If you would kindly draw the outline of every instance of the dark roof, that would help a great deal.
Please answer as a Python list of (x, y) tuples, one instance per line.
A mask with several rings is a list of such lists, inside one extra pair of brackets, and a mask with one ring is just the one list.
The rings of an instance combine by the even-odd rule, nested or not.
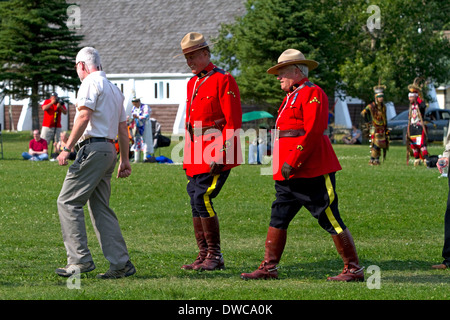
[(230, 23), (234, 21), (234, 17), (243, 15), (245, 11), (244, 0), (80, 0), (68, 0), (67, 3), (76, 3), (80, 8), (80, 18), (81, 28), (77, 31), (85, 36), (81, 46), (92, 46), (99, 50), (104, 70), (109, 74), (136, 73), (189, 73), (183, 56), (173, 59), (176, 55), (181, 53), (180, 42), (184, 35), (189, 32), (199, 32), (203, 34), (208, 42), (211, 43), (211, 36), (217, 36), (220, 28), (221, 23)]

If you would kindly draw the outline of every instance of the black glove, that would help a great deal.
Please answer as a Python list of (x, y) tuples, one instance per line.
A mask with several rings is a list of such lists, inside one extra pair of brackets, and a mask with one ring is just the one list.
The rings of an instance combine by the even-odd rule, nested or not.
[(292, 172), (293, 169), (294, 168), (285, 162), (282, 167), (281, 169), (281, 173), (285, 180), (289, 180), (289, 178)]
[(210, 165), (210, 175), (216, 175), (221, 173), (223, 168), (224, 168), (224, 164), (217, 164), (217, 163), (213, 161)]

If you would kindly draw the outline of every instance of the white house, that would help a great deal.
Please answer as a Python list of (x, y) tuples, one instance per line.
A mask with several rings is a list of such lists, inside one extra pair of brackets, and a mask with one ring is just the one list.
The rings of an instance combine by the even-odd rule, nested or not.
[[(102, 66), (109, 79), (121, 89), (126, 98), (126, 105), (131, 111), (131, 97), (140, 97), (142, 102), (150, 105), (152, 109), (152, 117), (156, 118), (165, 132), (179, 133), (183, 123), (186, 97), (186, 83), (193, 76), (182, 55), (177, 57), (181, 52), (180, 41), (187, 32), (201, 32), (212, 46), (213, 38), (218, 36), (221, 23), (232, 23), (235, 17), (245, 14), (245, 0), (97, 0), (68, 0), (68, 12), (69, 18), (67, 25), (84, 36), (81, 46), (93, 46), (98, 50), (102, 58)], [(16, 105), (15, 109), (20, 109), (20, 117), (15, 130), (31, 130), (31, 111), (27, 105), (27, 101), (11, 101), (11, 105)], [(3, 101), (0, 96), (0, 121), (3, 129), (8, 118), (10, 100), (7, 96)], [(58, 94), (69, 98), (70, 102), (75, 103), (75, 93), (58, 91)], [(66, 117), (62, 117), (63, 130), (67, 128), (70, 124)], [(73, 113), (68, 116), (73, 122)]]

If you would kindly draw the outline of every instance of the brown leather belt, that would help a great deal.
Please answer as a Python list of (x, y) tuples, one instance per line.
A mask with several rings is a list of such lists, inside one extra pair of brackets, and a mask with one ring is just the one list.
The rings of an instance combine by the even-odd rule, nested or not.
[(293, 137), (304, 136), (306, 133), (304, 129), (291, 129), (287, 130), (279, 130), (278, 133), (278, 137), (280, 138), (289, 137)]
[[(215, 129), (221, 131), (222, 131), (226, 123), (225, 117), (221, 119), (217, 120), (214, 121), (215, 125), (210, 126), (195, 128), (188, 122), (187, 124), (186, 122), (186, 128), (189, 133), (190, 133), (191, 137), (191, 139), (194, 135), (198, 137), (204, 135), (208, 130)], [(208, 133), (212, 133), (212, 130), (211, 132)]]
[(75, 146), (75, 151), (79, 152), (78, 151), (80, 148), (86, 144), (88, 144), (98, 142), (107, 142), (115, 144), (113, 139), (104, 138), (100, 138), (92, 137), (87, 139), (86, 139), (79, 143)]

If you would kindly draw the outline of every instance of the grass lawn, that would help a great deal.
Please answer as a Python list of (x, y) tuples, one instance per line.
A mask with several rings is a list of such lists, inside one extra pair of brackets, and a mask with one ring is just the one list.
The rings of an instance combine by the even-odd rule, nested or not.
[[(7, 300), (215, 300), (450, 300), (450, 270), (431, 270), (431, 264), (440, 263), (444, 229), (443, 222), (448, 189), (447, 179), (440, 179), (436, 168), (406, 166), (405, 146), (392, 145), (383, 164), (376, 167), (368, 166), (369, 150), (368, 145), (358, 146), (333, 145), (343, 168), (336, 176), (341, 215), (354, 236), (361, 263), (366, 269), (379, 268), (380, 288), (373, 288), (375, 273), (366, 272), (367, 283), (331, 283), (326, 281), (327, 276), (339, 274), (343, 266), (329, 234), (322, 230), (306, 209), (301, 210), (289, 227), (287, 244), (279, 268), (279, 279), (268, 281), (242, 281), (239, 273), (253, 271), (261, 262), (274, 193), (274, 185), (271, 175), (260, 175), (261, 166), (243, 165), (232, 170), (228, 180), (214, 204), (221, 223), (222, 248), (226, 265), (226, 270), (214, 272), (188, 272), (180, 269), (181, 265), (192, 261), (197, 254), (186, 187), (186, 179), (181, 165), (152, 164), (148, 163), (132, 164), (132, 177), (112, 180), (111, 206), (117, 213), (137, 273), (132, 277), (110, 281), (96, 279), (95, 274), (108, 270), (108, 264), (101, 252), (90, 221), (86, 218), (90, 246), (97, 268), (94, 272), (81, 276), (79, 289), (69, 289), (66, 279), (57, 276), (53, 270), (66, 264), (65, 251), (62, 240), (56, 202), (67, 168), (50, 161), (34, 162), (21, 160), (21, 152), (28, 149), (29, 133), (3, 133), (4, 158), (0, 163), (0, 299)], [(430, 145), (430, 154), (442, 154), (443, 145)], [(173, 146), (161, 150), (161, 154), (169, 157)]]

